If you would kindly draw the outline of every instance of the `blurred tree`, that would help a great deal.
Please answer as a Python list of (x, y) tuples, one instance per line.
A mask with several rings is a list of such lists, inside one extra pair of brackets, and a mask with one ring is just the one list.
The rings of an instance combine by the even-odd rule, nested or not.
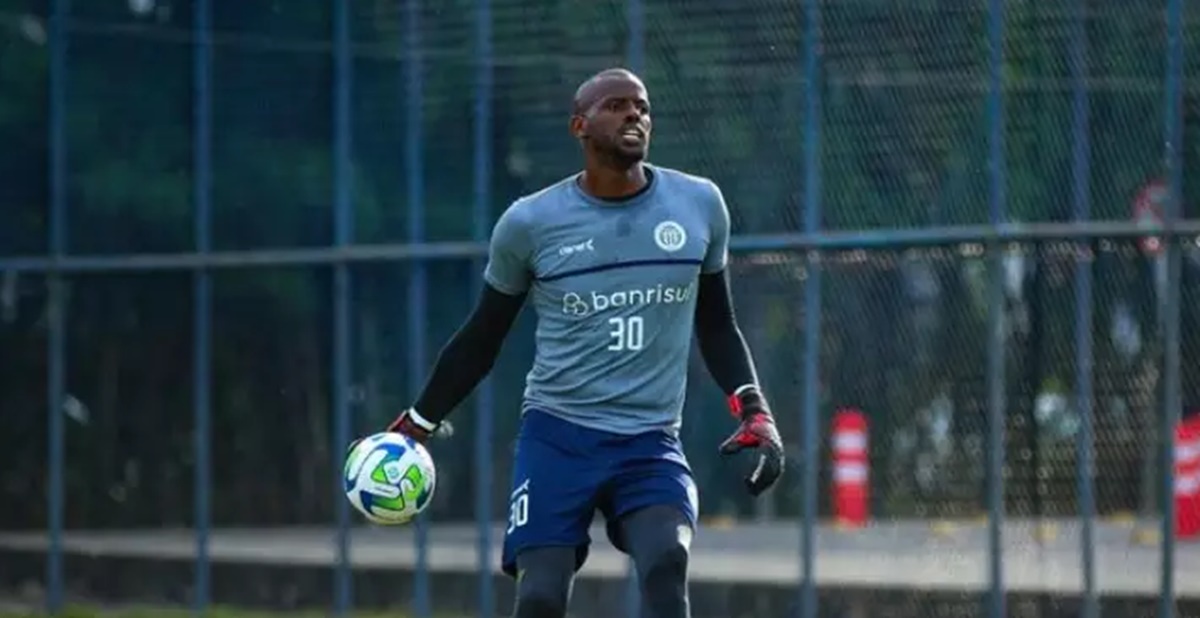
[[(736, 233), (798, 231), (803, 220), (805, 88), (821, 87), (823, 225), (840, 230), (986, 222), (988, 213), (987, 16), (982, 6), (953, 0), (828, 2), (823, 6), (822, 83), (804, 83), (804, 19), (791, 1), (755, 0), (753, 10), (726, 0), (646, 0), (646, 75), (656, 107), (655, 162), (716, 178), (732, 208)], [(136, 13), (115, 2), (77, 7), (70, 26), (68, 132), (70, 247), (84, 252), (185, 251), (192, 249), (191, 4), (184, 0), (157, 0)], [(822, 399), (826, 408), (858, 404), (879, 418), (877, 463), (916, 460), (900, 436), (933, 443), (946, 422), (958, 438), (951, 466), (965, 480), (977, 466), (985, 398), (982, 264), (971, 256), (939, 250), (842, 255), (826, 274)], [(214, 63), (214, 224), (219, 248), (318, 246), (331, 241), (332, 178), (331, 16), (327, 4), (275, 2), (217, 3)], [(76, 280), (72, 293), (70, 390), (91, 419), (72, 423), (71, 520), (100, 526), (188, 518), (189, 468), (190, 292), (183, 277)], [(320, 269), (222, 275), (216, 288), (215, 396), (218, 509), (225, 520), (315, 521), (328, 519), (329, 283)], [(422, 100), (405, 100), (404, 12), (395, 2), (356, 3), (354, 207), (358, 238), (371, 242), (404, 241), (408, 235), (407, 112), (419, 110), (427, 238), (460, 239), (472, 236), (475, 60), (472, 1), (421, 6)], [(491, 218), (512, 199), (573, 172), (576, 146), (565, 133), (567, 105), (575, 83), (597, 69), (625, 62), (626, 12), (620, 1), (495, 1)], [(1146, 0), (1088, 2), (1091, 191), (1094, 217), (1125, 219), (1137, 190), (1162, 171), (1164, 33), (1160, 3)], [(1071, 218), (1072, 88), (1068, 64), (1073, 1), (1007, 3), (1004, 78), (1008, 212), (1018, 221), (1047, 221)], [(48, 38), (45, 2), (6, 0), (0, 17), (0, 255), (38, 254), (46, 250)], [(45, 411), (44, 290), (39, 277), (0, 275), (0, 490), (40, 493)], [(1074, 376), (1069, 262), (1051, 246), (1023, 263), (1028, 274), (1008, 299), (1010, 408), (1028, 410), (1044, 383), (1068, 390)], [(1158, 381), (1146, 368), (1159, 347), (1147, 344), (1131, 362), (1108, 335), (1128, 308), (1145, 342), (1157, 333), (1151, 263), (1125, 250), (1108, 253), (1097, 268), (1097, 405), (1107, 428), (1130, 409), (1143, 421), (1151, 414)], [(749, 283), (739, 297), (776, 400), (801, 402), (799, 286), (803, 270), (792, 256), (759, 256), (739, 262)], [(355, 314), (369, 366), (356, 369), (360, 430), (411, 396), (401, 316), (408, 266), (388, 266), (373, 277)], [(477, 267), (439, 270), (430, 317), (431, 356), (465, 312)], [(922, 509), (914, 493), (978, 506), (978, 483), (938, 489), (901, 467), (884, 490), (892, 512)], [(523, 343), (506, 348), (497, 400), (511, 411), (532, 347)], [(42, 504), (32, 499), (0, 514), (0, 525), (41, 525)], [(719, 425), (696, 428), (698, 468), (706, 469)], [(469, 469), (470, 440), (459, 440), (447, 461), (454, 475)], [(1200, 66), (1200, 21), (1188, 23), (1188, 67)], [(447, 501), (445, 516), (469, 516), (469, 494)], [(1111, 465), (1122, 468), (1125, 434), (1112, 430)], [(797, 414), (782, 416), (785, 433), (798, 440)], [(749, 509), (714, 498), (706, 510)], [(1105, 508), (1131, 508), (1136, 497), (1119, 496)], [(778, 498), (783, 513), (795, 508), (794, 491)], [(1187, 166), (1196, 167), (1196, 140), (1188, 138)], [(1188, 212), (1200, 192), (1188, 173)], [(1014, 461), (1034, 446), (1015, 440)], [(141, 447), (153, 434), (170, 447)], [(252, 484), (240, 476), (252, 468), (262, 471)], [(705, 487), (735, 482), (713, 474)], [(514, 426), (507, 411), (499, 440)], [(1020, 371), (1036, 355), (1036, 375)]]

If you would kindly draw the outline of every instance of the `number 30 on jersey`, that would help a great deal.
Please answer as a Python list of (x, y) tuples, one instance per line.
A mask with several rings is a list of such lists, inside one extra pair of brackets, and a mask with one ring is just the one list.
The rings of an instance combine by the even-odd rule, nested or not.
[(611, 327), (610, 334), (612, 341), (606, 348), (610, 351), (637, 351), (643, 349), (644, 339), (644, 322), (642, 316), (627, 316), (609, 318), (608, 323)]

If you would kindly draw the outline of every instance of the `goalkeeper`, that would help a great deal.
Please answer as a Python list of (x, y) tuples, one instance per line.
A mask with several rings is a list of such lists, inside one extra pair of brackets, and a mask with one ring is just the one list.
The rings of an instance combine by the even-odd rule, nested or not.
[(501, 569), (518, 579), (514, 618), (564, 618), (574, 577), (588, 555), (590, 525), (597, 510), (604, 516), (609, 540), (635, 562), (647, 618), (689, 618), (687, 583), (690, 541), (698, 519), (697, 490), (679, 439), (691, 338), (695, 334), (708, 371), (726, 395), (739, 426), (719, 450), (727, 455), (751, 448), (757, 457), (745, 480), (748, 491), (755, 497), (776, 483), (784, 464), (783, 447), (733, 310), (727, 271), (730, 217), (719, 188), (710, 180), (645, 163), (652, 127), (648, 92), (638, 76), (619, 68), (595, 74), (576, 90), (569, 128), (582, 149), (584, 170), (514, 202), (499, 218), (490, 240), (485, 289), (471, 315), (442, 350), (420, 395), (388, 428), (423, 441), (438, 430), (447, 416), (491, 370), (511, 325), (527, 301), (538, 318), (535, 359), (526, 381)]

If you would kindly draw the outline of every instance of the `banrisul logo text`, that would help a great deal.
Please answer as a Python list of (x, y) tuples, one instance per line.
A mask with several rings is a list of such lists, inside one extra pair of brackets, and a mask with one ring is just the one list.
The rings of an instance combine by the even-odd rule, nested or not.
[(692, 285), (680, 286), (670, 286), (661, 284), (654, 287), (618, 291), (607, 293), (594, 291), (583, 293), (567, 293), (562, 297), (563, 314), (582, 317), (610, 309), (625, 307), (635, 307), (651, 305), (685, 303), (692, 297), (693, 291)]

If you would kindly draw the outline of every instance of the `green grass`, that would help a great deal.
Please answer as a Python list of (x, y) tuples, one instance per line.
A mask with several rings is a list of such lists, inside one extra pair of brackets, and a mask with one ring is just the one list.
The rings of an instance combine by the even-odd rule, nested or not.
[[(191, 609), (144, 608), (105, 608), (69, 607), (54, 618), (192, 618)], [(281, 618), (285, 616), (289, 618), (327, 618), (328, 611), (283, 612), (256, 611), (225, 608), (211, 608), (207, 614), (208, 618)], [(407, 618), (407, 614), (398, 610), (385, 612), (379, 611), (364, 611), (351, 613), (352, 618)], [(0, 618), (48, 618), (48, 614), (38, 611), (25, 612), (21, 611), (0, 611)], [(441, 618), (452, 618), (447, 615)]]

